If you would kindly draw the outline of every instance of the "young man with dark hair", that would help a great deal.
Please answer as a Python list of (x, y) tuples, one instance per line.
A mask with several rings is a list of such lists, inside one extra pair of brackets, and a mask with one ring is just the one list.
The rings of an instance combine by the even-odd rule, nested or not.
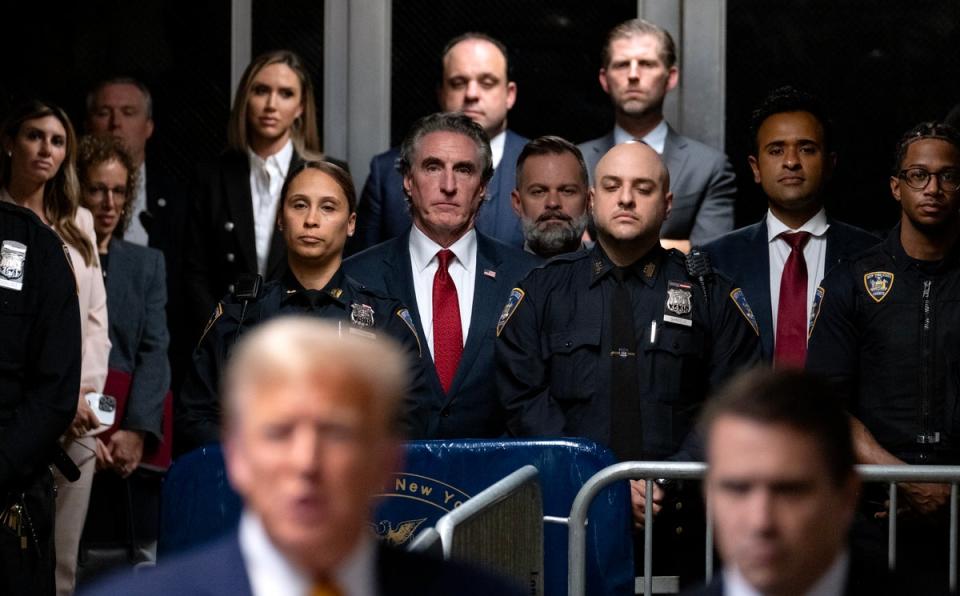
[(855, 254), (879, 241), (865, 231), (835, 220), (827, 215), (823, 207), (825, 190), (837, 161), (832, 124), (821, 103), (811, 95), (792, 87), (781, 87), (771, 92), (753, 113), (751, 129), (755, 143), (754, 151), (748, 158), (756, 183), (760, 185), (768, 199), (768, 212), (760, 222), (727, 234), (703, 247), (713, 265), (739, 283), (754, 310), (761, 337), (764, 359), (780, 366), (803, 366), (806, 353), (809, 316), (818, 299), (816, 289), (826, 272), (844, 256)]

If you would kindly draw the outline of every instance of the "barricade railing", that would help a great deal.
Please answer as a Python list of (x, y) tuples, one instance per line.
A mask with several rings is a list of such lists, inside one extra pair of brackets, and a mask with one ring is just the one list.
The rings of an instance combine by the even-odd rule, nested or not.
[(495, 571), (524, 585), (528, 594), (539, 595), (543, 593), (543, 509), (538, 469), (532, 465), (525, 465), (472, 497), (439, 519), (433, 528), (429, 528), (416, 537), (409, 550), (442, 551), (443, 558), (463, 560)]
[[(646, 511), (653, 511), (653, 482), (659, 479), (682, 480), (704, 478), (707, 468), (706, 463), (655, 462), (624, 462), (601, 470), (586, 481), (574, 500), (568, 520), (568, 596), (583, 596), (585, 589), (585, 532), (586, 518), (590, 505), (599, 492), (609, 484), (622, 480), (644, 480), (646, 484)], [(949, 586), (952, 593), (957, 587), (958, 507), (958, 485), (960, 481), (960, 466), (863, 465), (856, 468), (863, 482), (889, 482), (888, 527), (888, 563), (892, 571), (896, 565), (897, 508), (897, 483), (910, 482), (950, 484)], [(652, 558), (653, 554), (653, 516), (647, 516), (644, 532), (643, 594), (653, 594)], [(706, 514), (705, 566), (707, 579), (713, 575), (713, 539), (711, 511), (708, 504)]]

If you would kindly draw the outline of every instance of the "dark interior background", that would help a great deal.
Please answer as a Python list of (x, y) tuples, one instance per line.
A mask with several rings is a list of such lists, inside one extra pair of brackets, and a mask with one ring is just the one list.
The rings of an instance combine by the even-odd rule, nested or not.
[[(886, 187), (894, 145), (901, 134), (918, 121), (943, 118), (960, 100), (960, 3), (934, 0), (849, 0), (841, 3), (830, 0), (728, 0), (726, 148), (740, 178), (739, 225), (758, 220), (766, 205), (752, 180), (745, 159), (753, 144), (747, 133), (750, 112), (768, 90), (788, 82), (816, 92), (832, 110), (837, 126), (840, 162), (828, 204), (837, 216), (874, 230), (887, 229), (899, 212)], [(93, 82), (108, 75), (129, 74), (143, 79), (153, 89), (157, 129), (148, 151), (158, 166), (186, 181), (198, 163), (222, 151), (229, 105), (230, 0), (140, 0), (90, 0), (69, 4), (20, 3), (3, 7), (6, 28), (0, 39), (0, 50), (7, 59), (0, 63), (0, 118), (24, 98), (43, 97), (65, 106), (78, 128), (83, 129), (84, 96)], [(636, 14), (635, 0), (589, 3), (578, 0), (490, 0), (481, 4), (438, 0), (393, 0), (391, 142), (398, 143), (412, 120), (435, 109), (440, 51), (449, 38), (466, 31), (482, 31), (501, 39), (510, 47), (513, 75), (519, 86), (518, 102), (510, 115), (510, 127), (528, 137), (556, 133), (578, 142), (604, 134), (611, 127), (612, 111), (596, 80), (601, 45), (608, 28)], [(310, 66), (319, 106), (322, 99), (323, 3), (307, 0), (276, 2), (253, 0), (253, 54), (283, 46), (299, 52)]]

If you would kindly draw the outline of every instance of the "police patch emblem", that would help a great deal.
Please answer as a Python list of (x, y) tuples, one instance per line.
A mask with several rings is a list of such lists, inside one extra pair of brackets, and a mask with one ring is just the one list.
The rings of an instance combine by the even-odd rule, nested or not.
[(25, 260), (27, 249), (26, 245), (16, 241), (10, 240), (5, 240), (0, 247), (0, 287), (18, 291), (22, 290)]
[(396, 314), (407, 326), (416, 339), (418, 346), (418, 355), (422, 357), (422, 348), (420, 343), (420, 339), (413, 320), (409, 310), (405, 308), (402, 308), (397, 310)]
[(692, 285), (688, 283), (675, 281), (668, 281), (667, 299), (665, 306), (664, 321), (689, 327), (692, 327)]
[(818, 319), (823, 298), (825, 294), (825, 289), (822, 287), (818, 287), (815, 294), (811, 310), (808, 332), (808, 341), (812, 335), (815, 325)]
[(359, 304), (355, 303), (350, 305), (351, 309), (350, 320), (353, 325), (362, 328), (374, 327), (374, 310), (371, 306), (364, 304)]
[(514, 288), (511, 293), (505, 306), (499, 318), (496, 328), (496, 336), (498, 337), (515, 310), (525, 297), (525, 292), (519, 288)]
[(730, 297), (734, 302), (738, 309), (751, 326), (757, 335), (759, 336), (759, 327), (754, 313), (748, 302), (744, 293), (741, 288), (736, 288), (730, 292)]
[(885, 298), (892, 288), (894, 280), (894, 274), (890, 272), (878, 271), (868, 273), (864, 275), (864, 282), (865, 288), (873, 300), (878, 303)]

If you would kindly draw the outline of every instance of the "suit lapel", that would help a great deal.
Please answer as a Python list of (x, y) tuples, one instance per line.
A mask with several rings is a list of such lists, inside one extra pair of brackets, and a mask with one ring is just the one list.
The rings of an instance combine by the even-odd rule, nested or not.
[(496, 273), (500, 260), (491, 243), (482, 234), (477, 234), (477, 255), (474, 292), (470, 326), (466, 342), (447, 399), (448, 403), (473, 369), (473, 364), (486, 341), (490, 341), (489, 335), (493, 333), (496, 324), (495, 317), (499, 315), (499, 304), (498, 299), (505, 291), (502, 285), (510, 282), (502, 276), (498, 279), (484, 273), (491, 272)]
[(756, 227), (749, 243), (756, 257), (743, 259), (744, 265), (744, 274), (737, 281), (743, 283), (742, 287), (757, 319), (764, 355), (772, 356), (774, 339), (773, 332), (771, 303), (774, 298), (770, 284), (769, 257), (766, 217)]
[(256, 272), (257, 266), (255, 235), (255, 224), (253, 214), (252, 197), (250, 187), (250, 175), (248, 158), (244, 152), (233, 151), (224, 155), (224, 163), (222, 184), (225, 190), (226, 206), (229, 214), (230, 220), (234, 225), (234, 232), (239, 235), (238, 241), (247, 270)]
[[(670, 174), (671, 186), (675, 196), (679, 193), (678, 188), (680, 185), (680, 181), (684, 178), (683, 173), (689, 155), (686, 149), (686, 140), (678, 134), (668, 125), (668, 130), (664, 145), (662, 158), (667, 167)], [(675, 187), (673, 182), (677, 182)]]

